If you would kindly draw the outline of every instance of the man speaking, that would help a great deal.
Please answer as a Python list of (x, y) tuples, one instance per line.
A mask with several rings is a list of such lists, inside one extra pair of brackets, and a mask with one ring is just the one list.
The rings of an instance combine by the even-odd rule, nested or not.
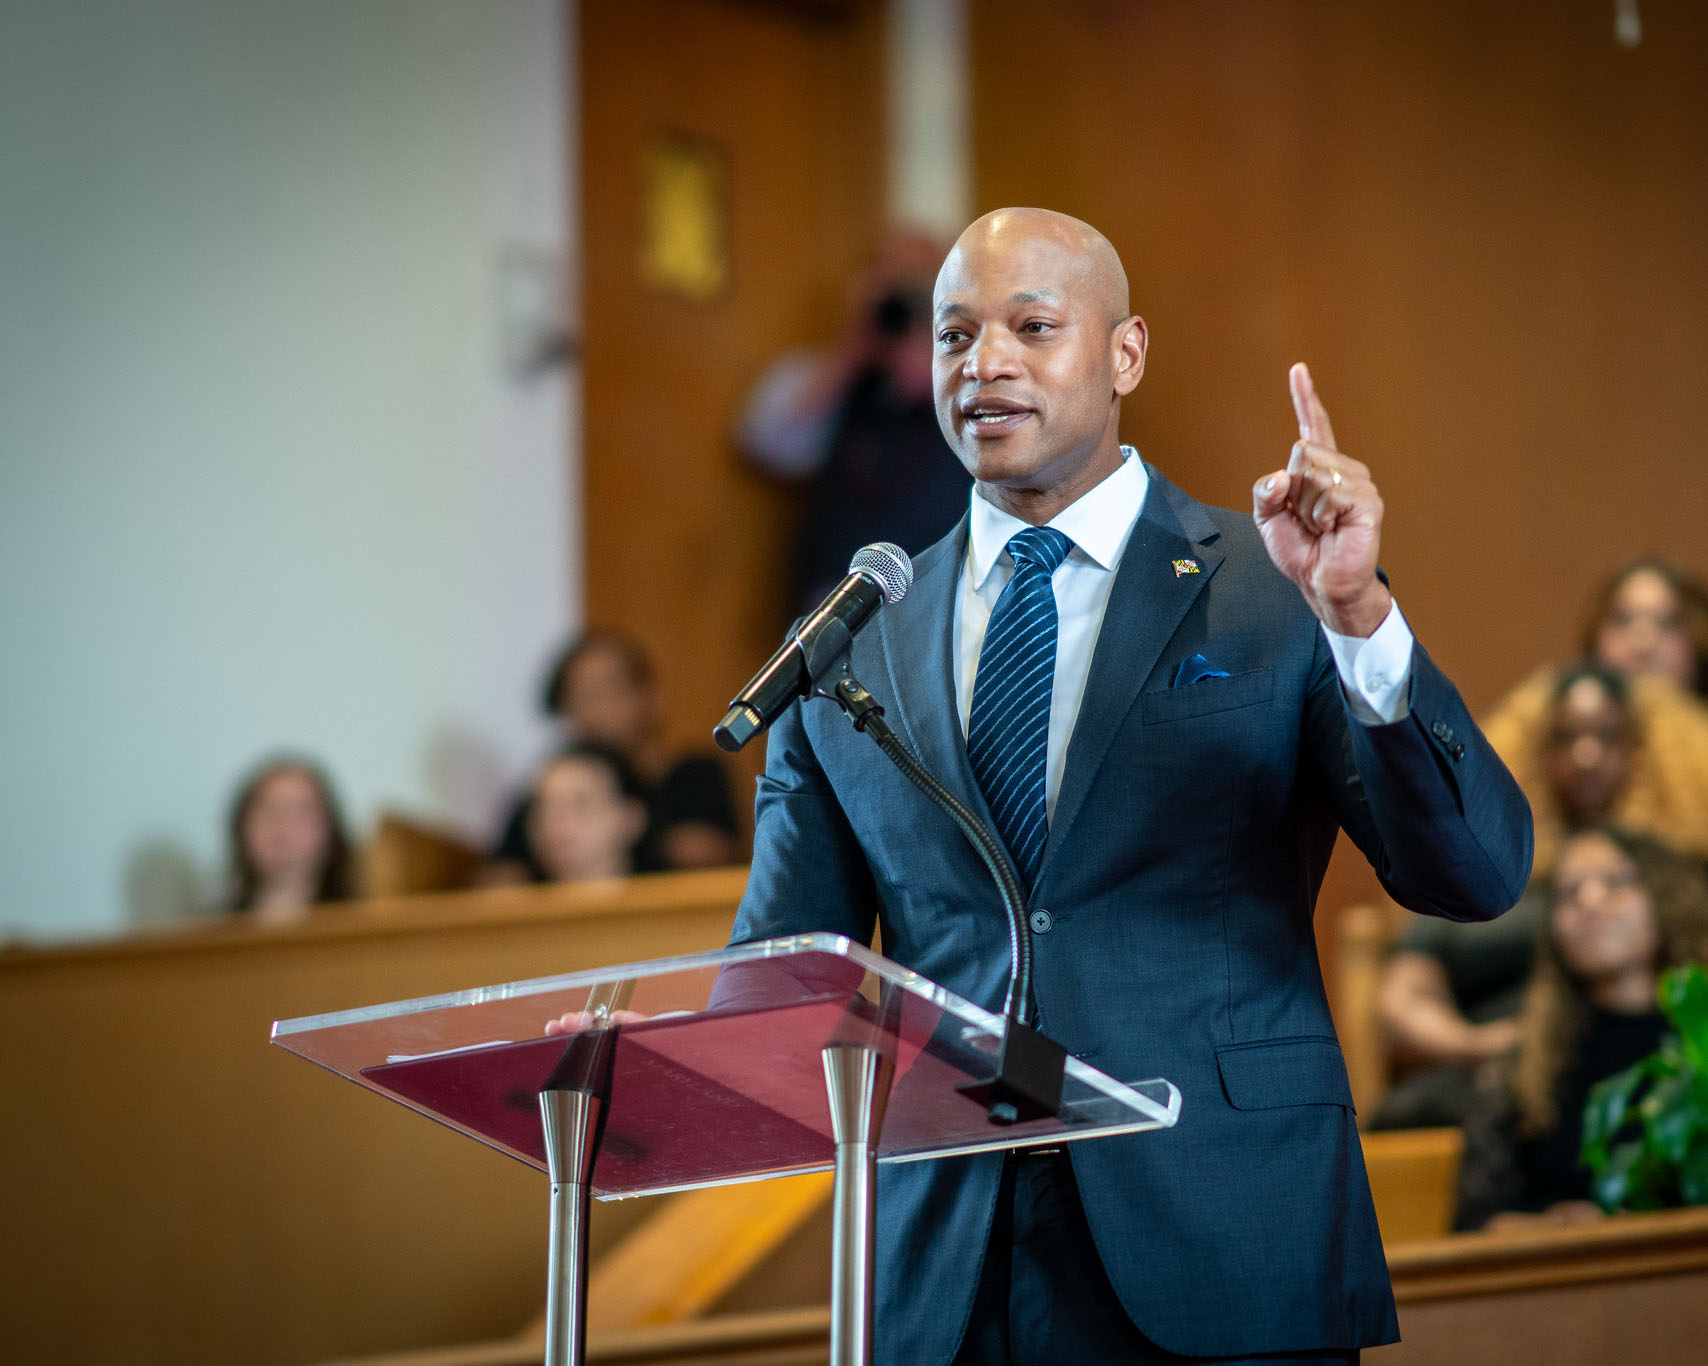
[[(943, 264), (934, 292), (935, 404), (946, 439), (976, 480), (968, 518), (916, 560), (914, 588), (855, 641), (852, 662), (903, 741), (1001, 836), (1028, 891), (1036, 1025), (1075, 1054), (1116, 1078), (1169, 1077), (1185, 1099), (1175, 1130), (1074, 1144), (1060, 1151), (883, 1167), (878, 1186), (877, 1355), (888, 1363), (1342, 1362), (1397, 1335), (1395, 1312), (1313, 937), (1312, 908), (1339, 827), (1347, 831), (1401, 904), (1455, 920), (1492, 918), (1516, 901), (1529, 874), (1531, 835), (1528, 807), (1445, 677), (1416, 643), (1376, 566), (1383, 507), (1367, 466), (1341, 451), (1304, 366), (1289, 376), (1302, 432), (1285, 466), (1257, 480), (1252, 517), (1199, 504), (1118, 442), (1119, 405), (1141, 380), (1148, 341), (1114, 248), (1087, 224), (1040, 209), (1002, 209), (971, 224)], [(795, 707), (773, 727), (757, 801), (755, 855), (733, 942), (822, 929), (867, 942), (880, 924), (886, 954), (972, 1000), (999, 1009), (1008, 972), (1007, 924), (986, 872), (954, 826), (831, 707)]]

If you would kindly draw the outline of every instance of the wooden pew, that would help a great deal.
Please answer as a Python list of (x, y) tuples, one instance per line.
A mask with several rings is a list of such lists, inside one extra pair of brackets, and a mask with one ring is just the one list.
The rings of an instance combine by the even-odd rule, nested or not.
[(1444, 1236), (1451, 1231), (1464, 1141), (1463, 1131), (1453, 1128), (1362, 1133), (1361, 1142), (1380, 1231), (1386, 1249), (1420, 1239)]
[[(830, 1313), (827, 1305), (711, 1317), (682, 1324), (589, 1334), (587, 1358), (590, 1366), (823, 1366), (828, 1354)], [(320, 1366), (541, 1366), (542, 1348), (529, 1339), (501, 1339), (492, 1342), (327, 1362)]]
[(1331, 1007), (1355, 1104), (1361, 1118), (1373, 1112), (1390, 1082), (1389, 1051), (1378, 1019), (1377, 1000), (1388, 948), (1397, 931), (1398, 918), (1406, 914), (1391, 905), (1352, 905), (1337, 914), (1334, 939)]
[[(593, 1269), (589, 1289), (590, 1353), (593, 1359), (666, 1361), (683, 1360), (746, 1360), (773, 1359), (739, 1354), (778, 1351), (782, 1362), (801, 1347), (794, 1309), (770, 1311), (771, 1305), (812, 1305), (828, 1281), (827, 1176), (816, 1176), (695, 1192), (659, 1204), (649, 1218), (608, 1251)], [(1448, 1233), (1464, 1137), (1456, 1129), (1363, 1134), (1364, 1153), (1383, 1237), (1387, 1246)], [(500, 1339), (417, 1353), (389, 1354), (339, 1363), (335, 1366), (504, 1366), (540, 1359), (544, 1326)], [(653, 1334), (651, 1328), (678, 1324), (681, 1331)]]
[[(0, 1220), (9, 1253), (0, 1291), (7, 1360), (33, 1361), (287, 1364), (513, 1333), (538, 1312), (544, 1276), (546, 1189), (540, 1174), (270, 1046), (271, 1020), (722, 945), (746, 877), (744, 869), (569, 888), (520, 888), (352, 904), (320, 910), (299, 926), (271, 927), (230, 920), (89, 945), (0, 951)], [(653, 1201), (598, 1205), (593, 1233), (595, 1257), (649, 1213)]]
[[(539, 1175), (272, 1049), (265, 1040), (271, 1019), (720, 945), (745, 879), (740, 870), (574, 888), (519, 889), (373, 901), (319, 911), (301, 925), (277, 928), (236, 921), (189, 926), (94, 945), (0, 951), (0, 1161), (6, 1165), (0, 1219), (12, 1247), (31, 1249), (0, 1286), (9, 1343), (27, 1359), (295, 1362), (476, 1339), (529, 1351), (518, 1329), (537, 1315), (543, 1274), (544, 1200)], [(721, 1193), (597, 1207), (594, 1280), (624, 1287), (601, 1295), (594, 1308), (603, 1352), (641, 1351), (651, 1329), (715, 1309), (721, 1321), (772, 1324), (763, 1311), (812, 1303), (828, 1278), (828, 1251), (813, 1225), (824, 1204), (805, 1182), (751, 1218)], [(1410, 1198), (1423, 1188), (1415, 1154), (1397, 1159), (1395, 1188)], [(1382, 1208), (1389, 1241), (1425, 1225)], [(702, 1233), (703, 1257), (673, 1231), (684, 1217)], [(779, 1352), (798, 1349), (799, 1326), (783, 1328)], [(700, 1206), (711, 1199), (732, 1205), (712, 1218)]]
[[(833, 1185), (830, 1172), (686, 1192), (671, 1200), (656, 1202), (649, 1217), (606, 1253), (590, 1271), (587, 1302), (589, 1333), (617, 1332), (689, 1321), (703, 1316), (726, 1299), (775, 1252), (812, 1224), (816, 1216), (829, 1211)], [(829, 1285), (829, 1247), (827, 1241), (808, 1258), (824, 1270), (818, 1289)]]
[(363, 873), (361, 886), (369, 898), (387, 898), (473, 887), (483, 859), (482, 851), (455, 834), (391, 811), (382, 811), (362, 852)]
[(1370, 1366), (1503, 1366), (1534, 1362), (1557, 1366), (1696, 1366), (1708, 1358), (1708, 1208), (1622, 1216), (1586, 1225), (1512, 1233), (1463, 1234), (1391, 1248), (1388, 1259), (1399, 1309), (1402, 1343), (1365, 1353)]
[[(1519, 1234), (1462, 1234), (1390, 1248), (1388, 1257), (1404, 1341), (1363, 1353), (1372, 1366), (1700, 1366), (1708, 1339), (1708, 1208), (1616, 1217), (1597, 1224)], [(807, 1365), (825, 1360), (829, 1312), (823, 1306), (716, 1317), (666, 1328), (630, 1330), (589, 1337), (589, 1361), (607, 1366)], [(539, 1349), (510, 1340), (365, 1360), (359, 1366), (527, 1366), (540, 1360)]]
[[(589, 1278), (590, 1359), (598, 1361), (793, 1361), (812, 1344), (822, 1360), (823, 1334), (803, 1346), (801, 1313), (811, 1308), (829, 1280), (828, 1230), (823, 1219), (830, 1191), (827, 1175), (693, 1192), (664, 1204), (602, 1257)], [(1386, 1245), (1441, 1236), (1450, 1226), (1463, 1134), (1450, 1128), (1362, 1136), (1379, 1221)], [(516, 1366), (541, 1359), (543, 1326), (501, 1339), (424, 1352), (390, 1354), (340, 1362), (331, 1366)], [(758, 1305), (799, 1303), (804, 1309), (761, 1310)], [(660, 1325), (677, 1325), (667, 1333), (651, 1331)]]

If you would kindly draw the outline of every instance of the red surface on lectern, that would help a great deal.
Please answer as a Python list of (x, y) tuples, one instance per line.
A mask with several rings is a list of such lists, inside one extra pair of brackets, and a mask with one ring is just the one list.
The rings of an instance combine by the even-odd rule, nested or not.
[[(747, 1173), (831, 1163), (833, 1150), (820, 1048), (858, 1032), (895, 1051), (898, 1081), (919, 1069), (950, 1072), (931, 1089), (953, 1106), (972, 1105), (945, 1083), (963, 1075), (922, 1055), (941, 1013), (929, 1007), (901, 1009), (884, 1031), (863, 1018), (865, 1003), (839, 997), (656, 1019), (621, 1026), (616, 1032), (608, 1112), (591, 1184), (602, 1194), (702, 1183)], [(545, 1162), (537, 1095), (566, 1051), (567, 1039), (561, 1036), (484, 1046), (363, 1068), (362, 1077), (419, 1109), (476, 1133), (543, 1169)]]

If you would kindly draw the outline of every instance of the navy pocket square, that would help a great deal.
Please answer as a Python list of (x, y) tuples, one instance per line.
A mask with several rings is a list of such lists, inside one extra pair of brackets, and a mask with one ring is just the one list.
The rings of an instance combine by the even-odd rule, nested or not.
[(1230, 677), (1228, 671), (1217, 668), (1201, 653), (1195, 653), (1181, 662), (1173, 679), (1172, 687), (1182, 687), (1212, 679)]

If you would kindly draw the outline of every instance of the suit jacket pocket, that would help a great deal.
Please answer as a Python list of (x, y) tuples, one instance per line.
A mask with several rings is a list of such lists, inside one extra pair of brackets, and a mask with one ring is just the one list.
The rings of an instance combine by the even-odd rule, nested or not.
[(1235, 1045), (1215, 1050), (1224, 1092), (1235, 1109), (1250, 1110), (1309, 1104), (1334, 1104), (1354, 1109), (1343, 1057), (1337, 1041), (1329, 1036), (1303, 1036)]
[(1251, 705), (1269, 700), (1274, 694), (1274, 672), (1270, 667), (1226, 677), (1215, 678), (1164, 690), (1141, 694), (1141, 717), (1145, 724), (1188, 718)]

